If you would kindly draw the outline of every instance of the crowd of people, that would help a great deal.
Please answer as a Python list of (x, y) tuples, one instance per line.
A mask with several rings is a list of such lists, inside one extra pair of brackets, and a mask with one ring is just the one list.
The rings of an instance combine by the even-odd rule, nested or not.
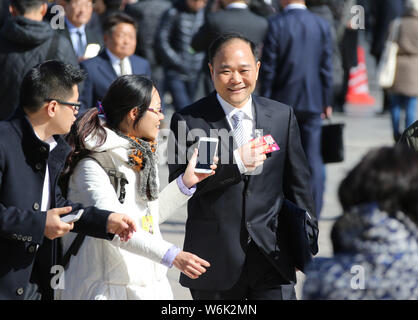
[[(383, 111), (390, 110), (394, 139), (398, 146), (371, 151), (344, 179), (338, 192), (344, 212), (335, 224), (332, 236), (335, 258), (314, 260), (304, 271), (307, 275), (304, 299), (417, 299), (418, 287), (404, 278), (417, 275), (418, 220), (414, 198), (418, 122), (414, 122), (418, 82), (418, 0), (277, 0), (55, 0), (0, 0), (0, 100), (0, 254), (10, 257), (0, 263), (0, 299), (173, 299), (166, 272), (172, 265), (181, 271), (180, 284), (190, 289), (193, 299), (294, 299), (298, 254), (287, 249), (288, 242), (301, 239), (300, 253), (309, 260), (317, 253), (317, 231), (324, 198), (325, 171), (321, 153), (321, 131), (323, 120), (336, 112), (344, 113), (350, 70), (358, 64), (357, 47), (361, 30), (353, 21), (353, 6), (360, 5), (365, 9), (365, 38), (378, 65), (388, 33), (398, 24), (396, 74), (392, 87), (385, 89)], [(186, 202), (188, 215), (183, 250), (163, 239), (158, 226)], [(174, 153), (168, 165), (170, 183), (160, 191), (157, 156), (159, 130), (170, 120), (170, 144)], [(210, 173), (195, 172), (198, 142), (201, 137), (219, 137), (218, 154), (211, 161)], [(302, 226), (301, 234), (283, 235), (280, 229), (287, 203), (303, 212), (289, 222)], [(350, 282), (352, 266), (361, 266), (369, 275), (365, 290), (356, 291)], [(65, 287), (51, 286), (51, 268), (59, 264), (65, 268)], [(280, 148), (276, 153), (268, 150), (258, 132), (271, 135)], [(59, 216), (84, 210), (79, 220), (63, 222)], [(405, 109), (405, 128), (399, 126), (401, 109)], [(171, 119), (164, 119), (169, 107), (175, 111)]]

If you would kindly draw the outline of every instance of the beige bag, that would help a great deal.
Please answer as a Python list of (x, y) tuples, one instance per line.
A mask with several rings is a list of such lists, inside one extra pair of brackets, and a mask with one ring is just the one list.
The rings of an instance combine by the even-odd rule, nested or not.
[(395, 77), (397, 58), (399, 47), (397, 43), (401, 19), (399, 18), (394, 20), (392, 25), (390, 29), (391, 30), (385, 45), (383, 53), (378, 66), (377, 77), (378, 82), (381, 87), (385, 89), (392, 87)]

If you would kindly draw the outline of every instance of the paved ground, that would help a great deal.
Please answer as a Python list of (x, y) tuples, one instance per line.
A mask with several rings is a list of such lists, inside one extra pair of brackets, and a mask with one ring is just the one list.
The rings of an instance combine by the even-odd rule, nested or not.
[[(327, 175), (324, 205), (319, 224), (320, 233), (319, 244), (319, 252), (317, 256), (323, 257), (332, 255), (332, 248), (329, 237), (332, 226), (336, 219), (341, 213), (341, 208), (338, 202), (337, 194), (338, 186), (341, 180), (345, 175), (361, 158), (370, 148), (393, 144), (391, 130), (390, 116), (387, 114), (383, 116), (378, 114), (381, 109), (381, 93), (372, 82), (369, 87), (376, 99), (376, 104), (371, 106), (347, 105), (345, 114), (334, 114), (332, 122), (345, 122), (344, 142), (345, 140), (345, 161), (337, 164), (330, 164), (326, 166), (326, 175)], [(186, 209), (182, 208), (169, 220), (161, 226), (163, 237), (167, 240), (181, 247), (183, 243), (185, 222), (186, 218)], [(191, 298), (189, 290), (180, 286), (178, 282), (179, 276), (179, 272), (173, 268), (167, 273), (174, 292), (174, 298), (183, 300)], [(299, 298), (303, 284), (303, 275), (299, 272), (296, 290)], [(167, 170), (166, 166), (161, 166), (160, 170), (161, 182), (164, 183), (167, 181)]]

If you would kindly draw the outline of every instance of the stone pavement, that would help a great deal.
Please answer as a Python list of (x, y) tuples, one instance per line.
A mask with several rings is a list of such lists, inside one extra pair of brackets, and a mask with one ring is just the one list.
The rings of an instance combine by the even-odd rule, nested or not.
[[(372, 86), (371, 88), (376, 100), (375, 106), (366, 106), (350, 105), (346, 106), (346, 113), (333, 114), (332, 121), (337, 123), (341, 122), (345, 123), (344, 135), (345, 149), (345, 160), (341, 163), (326, 165), (326, 188), (324, 198), (324, 204), (319, 223), (320, 234), (319, 241), (319, 250), (318, 257), (326, 257), (332, 255), (332, 246), (330, 242), (330, 231), (335, 220), (341, 213), (341, 208), (339, 204), (337, 195), (339, 183), (346, 174), (361, 158), (370, 148), (393, 145), (390, 118), (388, 114), (382, 116), (377, 114), (381, 109), (381, 92)], [(186, 214), (186, 208), (181, 208), (178, 212), (173, 215), (168, 221), (161, 225), (161, 230), (164, 238), (182, 248), (184, 237)], [(179, 300), (185, 300), (192, 299), (188, 289), (183, 287), (178, 283), (179, 273), (174, 267), (168, 271), (168, 275), (174, 294), (174, 299)], [(298, 271), (298, 283), (296, 287), (297, 297), (300, 298), (304, 278), (302, 273)], [(160, 166), (160, 176), (162, 186), (167, 183), (167, 166)], [(165, 118), (168, 120), (169, 116)]]

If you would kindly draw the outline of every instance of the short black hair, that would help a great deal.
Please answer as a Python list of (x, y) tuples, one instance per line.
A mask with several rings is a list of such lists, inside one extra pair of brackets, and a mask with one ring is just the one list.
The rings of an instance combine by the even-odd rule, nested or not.
[(21, 15), (23, 15), (35, 9), (39, 8), (42, 4), (46, 3), (46, 0), (10, 0), (10, 5), (14, 7), (19, 13)]
[(19, 105), (30, 112), (37, 112), (44, 104), (47, 98), (66, 100), (73, 94), (73, 87), (85, 79), (85, 73), (78, 67), (55, 60), (48, 60), (32, 68), (25, 76), (21, 84)]
[(119, 24), (121, 23), (125, 23), (130, 24), (134, 26), (135, 30), (139, 29), (138, 28), (136, 21), (130, 16), (129, 15), (122, 12), (114, 12), (116, 13), (109, 14), (105, 19), (103, 23), (103, 32), (104, 34), (108, 34), (112, 33), (114, 28)]
[(345, 211), (349, 211), (354, 206), (371, 203), (376, 203), (379, 209), (391, 214), (401, 211), (410, 216), (414, 221), (418, 223), (418, 152), (414, 151), (403, 145), (397, 145), (394, 147), (383, 147), (369, 151), (355, 167), (351, 170), (341, 183), (339, 187), (338, 193), (341, 205)]
[(224, 44), (225, 44), (230, 41), (238, 39), (243, 41), (249, 44), (250, 47), (255, 59), (257, 60), (258, 55), (257, 48), (254, 42), (253, 42), (240, 33), (235, 32), (232, 32), (228, 33), (224, 33), (222, 34), (212, 42), (209, 48), (208, 53), (208, 59), (210, 64), (213, 64), (213, 60), (215, 56)]

